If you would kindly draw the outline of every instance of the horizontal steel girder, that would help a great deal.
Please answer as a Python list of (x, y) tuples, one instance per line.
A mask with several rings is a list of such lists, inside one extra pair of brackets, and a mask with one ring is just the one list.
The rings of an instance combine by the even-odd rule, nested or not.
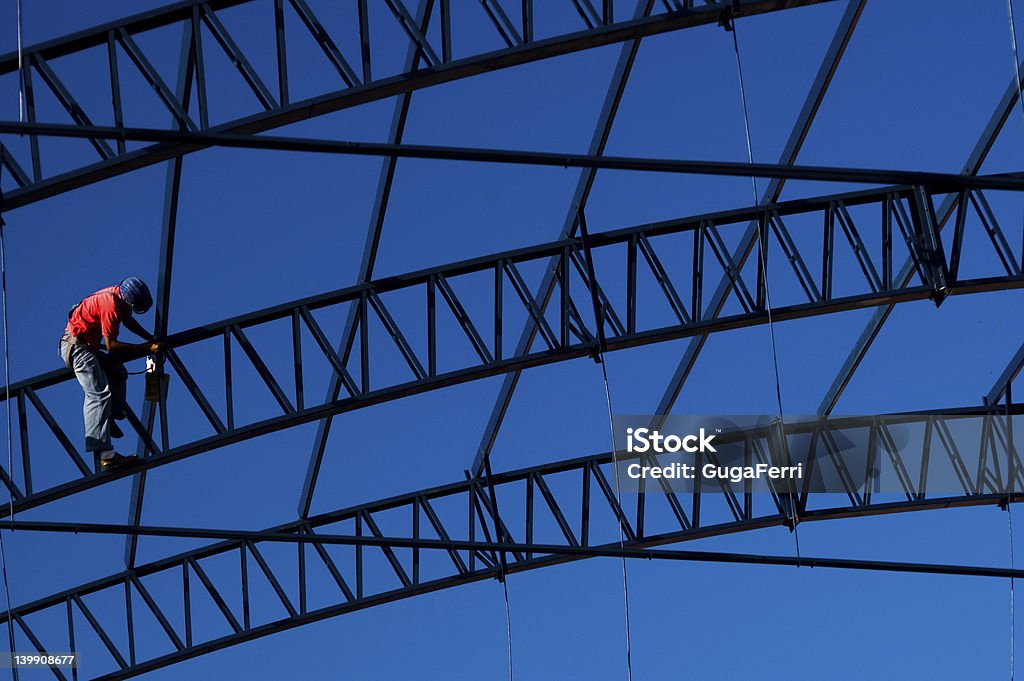
[[(608, 347), (611, 351), (767, 322), (764, 283), (752, 266), (741, 269), (732, 263), (721, 233), (744, 229), (752, 219), (762, 226), (771, 249), (779, 248), (786, 256), (768, 258), (768, 278), (796, 277), (789, 291), (773, 286), (773, 319), (781, 321), (893, 303), (1023, 287), (1024, 279), (1014, 255), (985, 259), (990, 272), (980, 278), (958, 278), (966, 230), (983, 230), (996, 249), (1006, 241), (981, 191), (960, 193), (957, 226), (944, 245), (936, 230), (930, 190), (926, 187), (892, 187), (643, 225), (591, 235), (597, 263), (623, 261), (628, 277), (611, 276), (598, 265), (594, 284), (586, 276), (579, 239), (567, 239), (377, 280), (171, 334), (167, 368), (207, 420), (207, 430), (195, 425), (183, 434), (171, 409), (168, 420), (176, 445), (162, 448), (131, 413), (128, 422), (147, 446), (138, 464), (96, 476), (71, 440), (81, 424), (78, 409), (55, 416), (46, 405), (45, 388), (72, 379), (71, 371), (58, 370), (10, 385), (19, 424), (19, 472), (0, 468), (0, 482), (14, 497), (14, 511), (18, 512), (158, 466), (317, 419), (493, 375), (583, 357), (594, 352), (596, 332), (588, 307), (592, 287), (601, 302)], [(233, 365), (241, 360), (257, 373), (279, 415), (246, 422), (234, 412)], [(302, 386), (311, 362), (303, 360), (304, 339), (319, 349), (318, 361), (342, 381), (345, 393), (337, 400), (311, 403)], [(278, 349), (289, 353), (294, 370), (292, 377), (275, 375), (248, 333), (289, 324), (291, 342)], [(558, 290), (546, 312), (541, 312), (521, 273), (533, 263), (545, 265), (554, 257), (558, 260)], [(707, 314), (702, 295), (707, 277), (730, 279), (737, 310)], [(358, 318), (348, 338), (329, 339), (316, 317), (323, 310), (345, 311), (353, 307)], [(221, 359), (221, 371), (190, 369), (183, 353), (190, 346), (211, 348)], [(522, 353), (507, 354), (520, 329), (508, 335), (505, 328), (529, 322), (542, 327), (536, 342)], [(891, 268), (895, 253), (909, 254), (916, 266), (915, 278), (903, 286), (894, 285)], [(210, 375), (223, 376), (223, 407), (215, 407), (204, 390)], [(61, 447), (40, 452), (33, 426), (56, 437)], [(370, 367), (379, 360), (393, 363), (385, 381), (371, 378)], [(47, 484), (33, 481), (33, 462), (46, 455)], [(822, 252), (821, 269), (812, 273), (803, 252)], [(465, 350), (453, 359), (452, 334), (465, 337)], [(418, 338), (407, 334), (410, 319), (427, 327)], [(443, 317), (451, 331), (439, 342), (438, 321)], [(837, 256), (842, 241), (849, 242), (851, 257)], [(833, 295), (834, 281), (842, 282), (843, 295)], [(646, 270), (653, 284), (637, 285)], [(693, 246), (681, 253), (680, 237)], [(791, 232), (786, 221), (803, 223)], [(470, 313), (486, 305), (487, 315)]]
[[(359, 22), (349, 28), (354, 35), (335, 41), (305, 0), (289, 1), (338, 74), (336, 79), (318, 84), (320, 94), (294, 103), (287, 100), (286, 30), (275, 22), (270, 27), (278, 38), (277, 93), (270, 91), (219, 17), (217, 12), (255, 0), (197, 0), (177, 3), (25, 49), (25, 84), (50, 87), (77, 126), (92, 126), (92, 121), (48, 63), (53, 59), (70, 60), (101, 46), (107, 46), (107, 63), (98, 69), (86, 56), (84, 63), (95, 72), (83, 79), (94, 88), (112, 89), (115, 122), (123, 121), (122, 107), (135, 93), (122, 91), (119, 62), (134, 69), (155, 91), (174, 122), (169, 127), (249, 135), (346, 108), (478, 74), (623, 41), (718, 22), (726, 8), (716, 2), (696, 7), (689, 1), (680, 9), (640, 18), (594, 22), (583, 17), (579, 29), (535, 40), (532, 13), (525, 14), (521, 34), (511, 34), (501, 17), (488, 13), (492, 26), (508, 47), (498, 50), (462, 56), (452, 25), (469, 25), (452, 16), (469, 10), (465, 3), (441, 3), (441, 47), (435, 46), (418, 30), (401, 0), (389, 0), (386, 20), (398, 22), (407, 41), (388, 46), (403, 55), (412, 45), (422, 56), (423, 68), (400, 74), (374, 75), (370, 62), (373, 28), (364, 2)], [(27, 170), (9, 153), (0, 158), (20, 188), (8, 193), (17, 206), (203, 148), (202, 144), (159, 143), (131, 151), (110, 148), (102, 139), (92, 139), (98, 158), (56, 175), (46, 175), (47, 161), (39, 152), (38, 138), (33, 134), (31, 167)], [(192, 63), (196, 74), (198, 121), (168, 87), (134, 37), (153, 29), (189, 24), (201, 38), (193, 43)], [(207, 91), (228, 86), (214, 81), (204, 66), (204, 51), (218, 48), (225, 53), (254, 97), (250, 116), (220, 121), (207, 102)], [(737, 18), (819, 3), (826, 0), (736, 0), (729, 9)], [(17, 74), (18, 54), (10, 53), (0, 58), (0, 74)], [(336, 45), (360, 44), (359, 64), (353, 67)], [(32, 95), (27, 97), (28, 121), (40, 123)], [(202, 40), (206, 31), (213, 36), (215, 44)], [(129, 59), (117, 59), (122, 51)], [(539, 29), (541, 36), (553, 32)], [(276, 19), (267, 13), (268, 23)]]
[[(182, 148), (189, 145), (392, 158), (407, 158), (539, 166), (739, 177), (759, 177), (779, 179), (869, 184), (927, 185), (934, 191), (956, 191), (962, 189), (1024, 190), (1024, 177), (1020, 172), (979, 176), (914, 170), (892, 170), (884, 169), (635, 157), (485, 148), (342, 141), (305, 138), (141, 129), (118, 130), (110, 127), (25, 124), (0, 122), (0, 133), (34, 131), (45, 136), (82, 137), (92, 135), (100, 139), (176, 141)], [(32, 194), (16, 190), (5, 197), (5, 210), (16, 208), (36, 200)]]
[[(820, 558), (796, 558), (650, 549), (690, 540), (789, 524), (786, 496), (746, 493), (742, 484), (688, 494), (645, 494), (647, 504), (618, 504), (609, 452), (458, 482), (359, 505), (255, 532), (18, 521), (16, 527), (28, 531), (116, 533), (229, 539), (173, 556), (159, 559), (11, 609), (17, 626), (31, 639), (44, 625), (32, 619), (65, 610), (88, 612), (87, 602), (96, 594), (116, 594), (105, 603), (124, 603), (120, 619), (106, 612), (105, 623), (134, 621), (128, 611), (148, 611), (160, 626), (129, 636), (129, 650), (110, 642), (108, 650), (121, 669), (101, 678), (124, 678), (253, 639), (348, 612), (485, 579), (592, 557), (606, 556), (792, 565), (1005, 577), (1017, 574), (996, 568)], [(961, 495), (932, 495), (927, 488), (881, 501), (866, 492), (842, 495), (807, 492), (794, 495), (801, 522), (946, 508), (1020, 502), (1019, 483), (1001, 488), (995, 472), (1003, 468), (995, 460), (1008, 451), (997, 446), (974, 481), (969, 470)], [(934, 435), (926, 452), (886, 452), (891, 465), (927, 482), (929, 476), (922, 473), (946, 460), (955, 466), (974, 444), (959, 438), (941, 415), (905, 414), (895, 421), (928, 427)], [(213, 615), (228, 633), (205, 638), (193, 635), (189, 589), (206, 593), (215, 605)], [(771, 446), (769, 428), (736, 431), (723, 437), (747, 444), (751, 459), (762, 457)], [(173, 652), (141, 660), (134, 649), (143, 634), (171, 643)], [(159, 603), (185, 602), (181, 621), (173, 621)], [(371, 584), (363, 579), (370, 565), (389, 565)], [(47, 631), (45, 640), (67, 640), (72, 631)], [(977, 412), (977, 408), (942, 409), (944, 415)], [(110, 640), (96, 618), (88, 616), (101, 639)], [(319, 579), (310, 579), (309, 562), (319, 565)], [(279, 550), (295, 551), (295, 560), (282, 560)], [(251, 585), (254, 577), (271, 588), (258, 591)], [(843, 432), (843, 420), (833, 421), (836, 436)], [(617, 545), (620, 522), (625, 540), (621, 548)], [(998, 431), (1002, 416), (991, 419)], [(276, 618), (266, 615), (274, 609), (282, 614)], [(277, 561), (266, 560), (275, 550)]]

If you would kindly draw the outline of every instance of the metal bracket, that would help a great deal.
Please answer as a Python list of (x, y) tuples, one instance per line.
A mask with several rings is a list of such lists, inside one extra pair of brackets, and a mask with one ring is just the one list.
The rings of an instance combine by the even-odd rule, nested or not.
[(932, 290), (930, 297), (938, 307), (949, 294), (950, 277), (940, 236), (938, 222), (932, 199), (923, 186), (917, 185), (912, 189), (912, 219), (915, 235), (915, 246)]
[(598, 295), (599, 288), (597, 282), (590, 245), (589, 234), (584, 211), (580, 208), (578, 212), (581, 240), (585, 258), (587, 274), (590, 284), (590, 289), (596, 328), (597, 342), (592, 351), (591, 355), (595, 362), (600, 364), (606, 348), (606, 340), (604, 330), (604, 317), (602, 308)]
[(734, 31), (734, 23), (735, 15), (739, 8), (739, 0), (732, 0), (731, 4), (724, 7), (721, 16), (719, 20), (718, 25), (723, 28), (728, 32)]

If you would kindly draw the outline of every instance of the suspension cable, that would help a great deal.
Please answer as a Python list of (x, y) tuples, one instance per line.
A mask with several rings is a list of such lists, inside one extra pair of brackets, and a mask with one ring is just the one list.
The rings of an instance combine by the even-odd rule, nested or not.
[[(1010, 681), (1014, 681), (1015, 675), (1015, 579), (1011, 576), (1009, 580), (1010, 588), (1010, 658), (1009, 663)], [(1009, 548), (1009, 561), (1011, 572), (1014, 568), (1014, 544), (1012, 516), (1012, 504), (1007, 503), (1006, 507), (1008, 524)]]
[(24, 123), (24, 84), (22, 33), (22, 0), (17, 0), (16, 6), (17, 8), (17, 54), (18, 56), (17, 61), (19, 77), (19, 122)]
[[(2, 185), (3, 165), (0, 161), (0, 305), (2, 305), (2, 329), (7, 432), (6, 437), (8, 472), (13, 478), (12, 420), (10, 398), (10, 377), (6, 259), (6, 247), (5, 222), (3, 218), (3, 202)], [(14, 622), (11, 612), (11, 593), (8, 574), (8, 564), (2, 528), (0, 528), (0, 574), (2, 578), (4, 590), (4, 602), (7, 614), (8, 641), (13, 663), (15, 648)], [(16, 0), (17, 59), (19, 79), (18, 91), (19, 103), (19, 122), (24, 122), (24, 93), (25, 89), (23, 63), (22, 24), (22, 0)], [(14, 494), (12, 488), (9, 498), (9, 512), (8, 516), (13, 532), (14, 514), (13, 500)], [(15, 681), (19, 680), (19, 671), (16, 664), (12, 664), (12, 676)], [(4, 145), (0, 142), (0, 153)]]
[[(763, 283), (770, 341), (771, 357), (774, 371), (775, 391), (780, 430), (780, 444), (788, 454), (788, 445), (786, 439), (781, 379), (767, 266), (767, 217), (764, 224), (758, 219), (757, 231), (760, 277)], [(727, 32), (731, 33), (735, 56), (743, 119), (748, 163), (754, 164), (748, 107), (742, 66), (741, 53), (735, 23), (731, 14), (724, 19), (723, 24)], [(788, 485), (789, 508), (787, 514), (794, 536), (797, 558), (800, 557), (799, 534), (797, 528), (799, 517), (792, 486)], [(754, 208), (759, 205), (760, 201), (756, 176), (750, 176)]]
[[(625, 521), (622, 510), (622, 500), (617, 451), (614, 434), (614, 415), (605, 354), (606, 341), (604, 331), (604, 317), (601, 304), (598, 299), (596, 276), (589, 240), (589, 234), (583, 209), (577, 209), (578, 218), (587, 274), (590, 281), (591, 296), (597, 336), (593, 357), (601, 367), (611, 443), (613, 475), (617, 505), (620, 511), (618, 515), (618, 541), (620, 549), (625, 548), (623, 525)], [(621, 569), (623, 589), (625, 645), (627, 672), (627, 681), (632, 680), (628, 575), (625, 554), (621, 558)]]
[[(7, 434), (6, 440), (8, 459), (8, 471), (13, 477), (13, 451), (11, 427), (12, 423), (10, 399), (9, 345), (8, 338), (8, 305), (7, 298), (5, 224), (2, 211), (3, 207), (2, 191), (0, 191), (0, 305), (2, 305), (2, 325)], [(7, 612), (8, 636), (10, 651), (12, 655), (15, 651), (14, 627), (11, 612), (11, 603), (6, 554), (2, 527), (0, 529), (0, 574), (3, 582), (5, 607)], [(13, 497), (13, 487), (10, 491), (10, 508), (8, 517), (13, 531), (14, 516)], [(12, 666), (13, 678), (17, 681), (18, 677), (17, 665)], [(0, 162), (0, 187), (2, 187), (3, 164)], [(3, 151), (3, 146), (0, 142), (0, 151)]]
[[(1022, 121), (1024, 121), (1024, 99), (1021, 95), (1021, 73), (1015, 26), (1013, 0), (1007, 0), (1007, 11), (1016, 88), (1016, 98), (1019, 104)], [(1010, 605), (1010, 648), (1009, 671), (1010, 681), (1014, 681), (1015, 675), (1015, 581), (1011, 576), (1009, 593)], [(1011, 570), (1014, 565), (1014, 545), (1011, 499), (1008, 495), (1006, 506), (1008, 525), (1008, 536)], [(1011, 458), (1015, 455), (1012, 438), (1012, 422), (1008, 415), (1009, 436), (1009, 451)], [(1009, 382), (1004, 389), (1008, 414), (1012, 399)], [(1011, 469), (1011, 477), (1009, 481), (1011, 492), (1016, 481)]]
[[(508, 569), (506, 553), (503, 549), (498, 555), (499, 580), (502, 584), (503, 592), (506, 629), (508, 672), (509, 681), (513, 681), (513, 656), (510, 602), (507, 580)], [(506, 543), (512, 539), (506, 536), (505, 528), (498, 507), (497, 497), (494, 487), (488, 452), (484, 457), (483, 462), (484, 479), (487, 484), (491, 506), (491, 513), (495, 529), (495, 539), (500, 543)]]

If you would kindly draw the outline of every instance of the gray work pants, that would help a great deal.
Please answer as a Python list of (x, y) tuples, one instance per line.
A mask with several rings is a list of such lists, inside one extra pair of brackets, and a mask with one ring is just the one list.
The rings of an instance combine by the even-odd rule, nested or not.
[(125, 400), (127, 372), (121, 364), (111, 359), (108, 354), (93, 350), (85, 345), (75, 345), (65, 336), (60, 343), (60, 356), (72, 368), (85, 394), (83, 409), (87, 452), (100, 452), (112, 449), (110, 434), (110, 418), (121, 419), (126, 418), (126, 404)]

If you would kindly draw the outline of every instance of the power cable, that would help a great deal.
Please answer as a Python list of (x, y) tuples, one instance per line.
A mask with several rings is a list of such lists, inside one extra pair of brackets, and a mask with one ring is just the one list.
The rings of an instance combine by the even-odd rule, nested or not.
[[(1009, 580), (1010, 584), (1010, 681), (1014, 681), (1015, 675), (1015, 590), (1014, 586), (1015, 580), (1011, 576)], [(1014, 568), (1014, 549), (1012, 515), (1012, 505), (1007, 503), (1006, 509), (1007, 513), (1009, 542), (1010, 562), (1010, 566), (1011, 572)]]
[[(498, 554), (499, 580), (502, 584), (506, 625), (508, 672), (509, 681), (513, 681), (513, 656), (510, 602), (507, 580), (507, 563), (506, 554), (504, 550)], [(488, 487), (489, 496), (491, 505), (492, 517), (495, 529), (496, 541), (503, 543), (509, 541), (499, 512), (497, 498), (492, 479), (492, 473), (488, 455), (484, 456), (483, 465), (484, 479)], [(467, 470), (467, 478), (469, 474)]]
[[(1016, 98), (1020, 106), (1022, 121), (1024, 121), (1024, 99), (1021, 95), (1021, 74), (1018, 49), (1016, 36), (1013, 0), (1007, 0), (1007, 10), (1010, 34), (1012, 54), (1017, 94)], [(1010, 681), (1014, 681), (1015, 673), (1015, 581), (1011, 576), (1010, 581)], [(1014, 554), (1012, 512), (1009, 497), (1006, 506), (1008, 525), (1010, 560), (1011, 569), (1014, 564)], [(1012, 400), (1009, 383), (1005, 388), (1007, 407), (1008, 412)], [(1012, 422), (1010, 422), (1010, 452), (1013, 456), (1012, 435)], [(1011, 489), (1015, 481), (1012, 476), (1009, 482)]]
[[(8, 470), (13, 477), (13, 452), (11, 428), (12, 424), (11, 409), (8, 330), (8, 314), (6, 268), (5, 222), (2, 215), (3, 199), (0, 191), (0, 305), (2, 305), (2, 318), (4, 374), (6, 406)], [(11, 654), (15, 653), (15, 644), (13, 619), (11, 615), (10, 590), (7, 568), (7, 561), (2, 528), (0, 528), (0, 572), (3, 581), (5, 605), (7, 613), (8, 635)], [(14, 517), (13, 496), (13, 488), (10, 492), (9, 519), (13, 528)], [(17, 665), (12, 665), (13, 677), (17, 681), (18, 677)], [(2, 164), (0, 164), (0, 186), (2, 186)]]
[[(601, 304), (598, 299), (596, 275), (589, 240), (589, 233), (584, 212), (579, 208), (578, 217), (588, 279), (590, 283), (591, 297), (596, 328), (597, 338), (594, 353), (594, 360), (601, 366), (605, 398), (607, 409), (611, 446), (614, 484), (617, 504), (620, 511), (618, 515), (618, 542), (621, 551), (624, 547), (622, 500), (617, 451), (614, 434), (614, 413), (604, 351), (606, 343), (604, 332), (604, 317)], [(628, 575), (625, 555), (621, 559), (621, 567), (623, 590), (625, 638), (627, 671), (627, 681), (632, 680)]]
[(506, 620), (507, 650), (508, 668), (508, 675), (509, 681), (513, 681), (513, 660), (512, 637), (511, 625), (510, 604), (508, 591), (507, 578), (501, 580), (503, 589)]
[(17, 62), (19, 77), (19, 122), (24, 123), (24, 83), (22, 33), (22, 0), (17, 0), (17, 46), (18, 58)]
[[(0, 162), (0, 305), (2, 305), (2, 323), (6, 419), (7, 429), (6, 440), (8, 460), (8, 471), (13, 477), (13, 457), (10, 382), (8, 316), (5, 222), (3, 218), (2, 181), (3, 164)], [(6, 552), (2, 529), (0, 529), (0, 574), (3, 582), (5, 607), (7, 612), (8, 638), (12, 661), (15, 650), (14, 622), (11, 612), (11, 601)], [(19, 84), (19, 122), (24, 122), (24, 85), (22, 27), (22, 1), (16, 0), (16, 20)], [(13, 532), (14, 513), (12, 488), (9, 499), (9, 518)], [(12, 674), (14, 681), (18, 681), (19, 674), (17, 665), (12, 664)]]
[[(764, 286), (765, 306), (767, 314), (772, 361), (774, 372), (775, 388), (780, 430), (780, 445), (788, 456), (788, 445), (786, 441), (783, 403), (780, 372), (771, 298), (766, 261), (768, 244), (767, 239), (767, 217), (763, 223), (759, 220), (757, 228), (760, 276)], [(732, 35), (741, 101), (746, 147), (749, 164), (754, 164), (747, 99), (743, 74), (741, 54), (736, 27), (730, 11), (723, 19), (722, 26)], [(788, 491), (789, 500), (787, 514), (794, 536), (797, 558), (801, 557), (798, 528), (799, 518), (791, 484)], [(756, 177), (750, 175), (754, 208), (760, 203)]]

